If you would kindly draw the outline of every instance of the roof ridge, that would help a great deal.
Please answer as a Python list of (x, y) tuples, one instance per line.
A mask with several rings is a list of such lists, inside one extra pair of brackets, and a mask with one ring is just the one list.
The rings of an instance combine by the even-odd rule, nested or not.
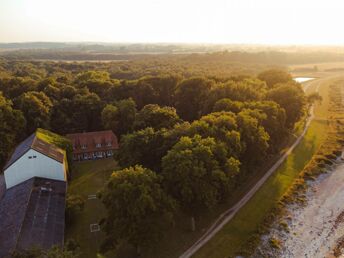
[(30, 147), (32, 148), (32, 147), (37, 140), (38, 139), (37, 134), (37, 132), (32, 133), (35, 135)]
[[(37, 136), (36, 137), (36, 132), (33, 133), (18, 144), (17, 145), (13, 150), (9, 156), (9, 157), (4, 167), (3, 166), (3, 170), (6, 170), (8, 168), (15, 162), (24, 154), (30, 149), (31, 149), (32, 144)], [(17, 156), (19, 157), (13, 158), (13, 157), (18, 149), (24, 145), (26, 141), (28, 141), (32, 137), (34, 136), (30, 145), (28, 146), (29, 148), (22, 153), (22, 155)]]

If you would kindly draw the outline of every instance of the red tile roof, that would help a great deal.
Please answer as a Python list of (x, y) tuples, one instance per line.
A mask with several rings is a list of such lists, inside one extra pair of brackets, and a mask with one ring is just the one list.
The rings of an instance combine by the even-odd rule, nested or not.
[[(73, 153), (76, 154), (87, 153), (92, 152), (112, 150), (119, 148), (118, 144), (118, 140), (115, 134), (110, 130), (105, 131), (89, 132), (82, 133), (70, 134), (66, 135), (71, 141), (73, 145)], [(97, 144), (100, 144), (100, 147), (97, 147)], [(81, 148), (84, 146), (86, 148)]]

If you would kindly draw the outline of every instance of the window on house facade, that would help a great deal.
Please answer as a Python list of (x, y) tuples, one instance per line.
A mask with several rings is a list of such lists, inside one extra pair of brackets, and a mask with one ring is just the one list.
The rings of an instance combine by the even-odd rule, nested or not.
[(98, 148), (102, 147), (101, 146), (101, 143), (97, 143), (96, 146)]
[(82, 149), (86, 149), (87, 147), (86, 143), (85, 145), (84, 143), (82, 146)]
[(113, 145), (112, 144), (111, 142), (107, 142), (107, 146), (109, 147)]

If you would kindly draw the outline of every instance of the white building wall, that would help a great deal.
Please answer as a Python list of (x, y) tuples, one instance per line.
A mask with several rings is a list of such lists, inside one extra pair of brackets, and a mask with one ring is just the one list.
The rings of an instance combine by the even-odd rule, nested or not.
[[(53, 179), (57, 180), (66, 181), (66, 175), (65, 168), (64, 164), (59, 162), (36, 151), (31, 149), (27, 152), (4, 171), (6, 186), (7, 189), (23, 182), (34, 177), (39, 177)], [(28, 157), (32, 157), (31, 159)], [(36, 156), (36, 158), (33, 157)]]

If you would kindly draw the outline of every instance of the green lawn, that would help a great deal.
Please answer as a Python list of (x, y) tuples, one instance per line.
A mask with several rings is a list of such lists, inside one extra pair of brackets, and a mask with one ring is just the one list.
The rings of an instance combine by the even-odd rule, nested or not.
[(214, 258), (219, 257), (230, 257), (235, 255), (239, 250), (242, 244), (249, 239), (252, 234), (256, 232), (259, 226), (263, 221), (265, 215), (275, 206), (277, 202), (292, 184), (304, 167), (310, 160), (326, 137), (327, 129), (327, 121), (322, 119), (326, 117), (328, 108), (328, 84), (322, 84), (320, 88), (320, 92), (326, 102), (315, 108), (316, 119), (312, 123), (301, 143), (295, 148), (293, 152), (282, 165), (266, 182), (258, 191), (254, 196), (219, 233), (194, 255), (194, 257), (210, 257)]
[(111, 174), (117, 167), (117, 162), (113, 159), (102, 159), (104, 160), (88, 161), (74, 163), (73, 168), (72, 180), (69, 182), (68, 189), (68, 193), (82, 195), (85, 199), (85, 206), (83, 212), (78, 217), (74, 224), (66, 228), (66, 239), (71, 238), (77, 240), (81, 247), (83, 253), (82, 257), (88, 258), (92, 258), (96, 257), (96, 253), (104, 236), (101, 232), (90, 233), (90, 224), (98, 223), (100, 219), (104, 217), (105, 213), (105, 209), (99, 199), (88, 200), (88, 195), (96, 194), (100, 190)]

